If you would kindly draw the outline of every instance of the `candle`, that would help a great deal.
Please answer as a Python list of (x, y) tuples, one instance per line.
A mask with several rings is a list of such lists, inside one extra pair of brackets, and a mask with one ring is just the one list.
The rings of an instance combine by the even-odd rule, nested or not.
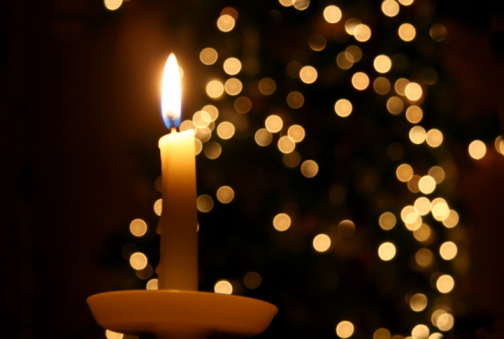
[(162, 90), (162, 116), (166, 125), (172, 132), (160, 138), (159, 145), (161, 156), (162, 178), (162, 211), (157, 230), (161, 237), (160, 246), (160, 261), (157, 268), (159, 289), (197, 290), (198, 277), (197, 244), (196, 176), (195, 171), (195, 151), (194, 130), (176, 132), (181, 120), (181, 86), (179, 68), (175, 57), (172, 53), (167, 60), (163, 75)]

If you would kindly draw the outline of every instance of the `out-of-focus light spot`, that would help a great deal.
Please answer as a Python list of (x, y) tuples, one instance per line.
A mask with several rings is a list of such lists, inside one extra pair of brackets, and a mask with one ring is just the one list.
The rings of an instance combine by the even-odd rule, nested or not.
[(107, 339), (122, 339), (124, 338), (124, 334), (112, 331), (107, 329), (105, 332), (105, 335)]
[(207, 83), (206, 88), (206, 94), (211, 98), (216, 99), (222, 96), (224, 92), (224, 86), (222, 82), (218, 80), (212, 80)]
[(194, 124), (197, 128), (201, 128), (206, 127), (210, 124), (211, 120), (210, 114), (208, 112), (204, 111), (198, 111), (194, 113), (192, 119)]
[(445, 199), (441, 198), (436, 198), (432, 200), (431, 205), (431, 211), (433, 216), (436, 220), (441, 221), (445, 219), (449, 216), (449, 211), (450, 213), (449, 207)]
[(342, 12), (340, 8), (338, 6), (334, 5), (330, 5), (326, 7), (325, 7), (323, 11), (323, 16), (325, 20), (329, 23), (333, 24), (338, 22), (341, 20), (342, 16)]
[(406, 118), (410, 123), (415, 124), (420, 122), (423, 118), (423, 111), (419, 106), (415, 105), (410, 105), (407, 109), (405, 114)]
[(341, 117), (348, 117), (352, 112), (353, 108), (352, 103), (347, 99), (343, 98), (338, 100), (337, 100), (334, 106), (334, 110), (337, 115)]
[(337, 336), (343, 339), (348, 338), (352, 336), (354, 332), (354, 326), (352, 322), (345, 320), (338, 323), (335, 330)]
[(400, 78), (396, 80), (394, 84), (394, 89), (398, 95), (405, 96), (405, 89), (407, 85), (409, 82), (409, 80), (405, 78)]
[(409, 100), (413, 101), (417, 101), (421, 98), (423, 94), (423, 90), (420, 84), (419, 84), (415, 82), (411, 82), (406, 85), (405, 90), (405, 95)]
[(415, 193), (419, 193), (420, 191), (418, 183), (421, 178), (421, 176), (416, 174), (412, 176), (412, 177), (407, 183), (407, 187), (410, 192)]
[(273, 138), (272, 133), (265, 128), (260, 128), (262, 129), (257, 130), (254, 137), (255, 141), (258, 145), (263, 147), (267, 146), (272, 142)]
[(311, 160), (305, 160), (301, 165), (301, 174), (307, 178), (312, 178), (316, 176), (318, 172), (319, 168), (318, 165), (315, 161)]
[(353, 62), (354, 61), (349, 60), (348, 56), (350, 56), (352, 60), (354, 59), (353, 58), (348, 52), (344, 51), (343, 51), (339, 53), (338, 54), (336, 58), (336, 62), (339, 68), (346, 70), (350, 69), (353, 65)]
[(469, 154), (472, 159), (478, 160), (482, 159), (486, 154), (487, 150), (485, 143), (484, 143), (480, 140), (474, 140), (469, 144), (468, 149)]
[(401, 211), (401, 218), (405, 224), (406, 228), (411, 231), (413, 231), (417, 229), (421, 226), (422, 220), (421, 216), (418, 213), (414, 207), (410, 205), (406, 205)]
[(444, 332), (449, 331), (453, 328), (454, 324), (454, 316), (447, 312), (442, 314), (437, 318), (437, 320), (436, 324), (439, 329), (440, 330)]
[(282, 129), (283, 125), (283, 121), (281, 117), (277, 115), (273, 114), (272, 114), (265, 119), (265, 126), (268, 131), (272, 133), (277, 133)]
[(300, 11), (304, 11), (305, 10), (309, 7), (310, 3), (310, 0), (294, 0), (293, 3), (293, 7), (298, 10)]
[(260, 80), (258, 84), (258, 88), (262, 95), (270, 95), (274, 93), (276, 89), (276, 83), (272, 78), (266, 77)]
[[(446, 294), (452, 291), (454, 287), (455, 283), (455, 282), (452, 276), (447, 274), (442, 274), (436, 281), (436, 287), (440, 293)], [(438, 321), (439, 323), (439, 318)]]
[(290, 62), (289, 62), (286, 67), (286, 71), (289, 76), (290, 77), (296, 79), (299, 77), (299, 73), (300, 69), (304, 66), (299, 62), (294, 60)]
[(153, 206), (153, 209), (156, 215), (160, 216), (162, 212), (162, 198), (156, 200)]
[(448, 215), (445, 219), (442, 220), (443, 225), (447, 228), (452, 228), (457, 226), (459, 222), (459, 217), (458, 213), (454, 210), (449, 210)]
[(430, 249), (423, 247), (416, 251), (415, 256), (415, 260), (417, 264), (421, 267), (425, 268), (430, 266), (432, 263), (434, 257), (432, 252)]
[(439, 147), (442, 144), (443, 140), (443, 136), (442, 132), (438, 129), (433, 128), (428, 131), (426, 137), (426, 142), (430, 147), (435, 148)]
[(299, 152), (298, 152), (294, 150), (293, 152), (289, 153), (283, 155), (283, 162), (286, 167), (291, 168), (298, 166), (301, 160), (301, 156), (300, 156)]
[(437, 23), (433, 25), (432, 25), (430, 29), (429, 30), (429, 34), (432, 39), (438, 42), (440, 42), (446, 39), (447, 34), (447, 30), (445, 26), (441, 24)]
[(281, 232), (285, 231), (289, 229), (291, 225), (291, 218), (288, 214), (284, 213), (278, 213), (273, 219), (273, 225), (276, 230), (280, 232)]
[(448, 261), (453, 259), (456, 257), (458, 250), (457, 246), (454, 242), (450, 241), (447, 241), (440, 245), (439, 251), (441, 258)]
[(301, 68), (299, 75), (300, 78), (303, 83), (310, 84), (314, 83), (317, 80), (318, 74), (317, 70), (312, 66), (308, 65)]
[(304, 98), (303, 94), (297, 91), (291, 91), (287, 96), (287, 103), (289, 107), (294, 109), (298, 109), (302, 107), (304, 103)]
[(104, 5), (108, 10), (112, 11), (116, 10), (121, 7), (122, 3), (123, 5), (123, 0), (104, 0)]
[(413, 177), (414, 171), (413, 173), (413, 168), (408, 164), (404, 164), (406, 163), (399, 165), (396, 170), (396, 176), (399, 181), (403, 182), (407, 182)]
[(422, 216), (423, 216), (427, 215), (430, 211), (431, 204), (430, 200), (426, 197), (420, 197), (416, 199), (414, 203), (414, 207), (418, 214)]
[(350, 18), (346, 20), (344, 26), (345, 27), (345, 31), (350, 35), (354, 35), (354, 31), (356, 26), (362, 23), (361, 22), (359, 19), (355, 18)]
[(229, 281), (225, 280), (220, 280), (216, 282), (214, 286), (214, 292), (220, 294), (225, 294), (229, 295), (232, 294), (233, 290), (232, 284)]
[(201, 143), (204, 143), (210, 140), (212, 134), (211, 130), (207, 127), (201, 127), (203, 128), (198, 128), (195, 135), (196, 139), (200, 140)]
[(218, 18), (217, 22), (217, 26), (220, 31), (225, 32), (230, 32), (235, 26), (235, 20), (231, 15), (227, 14), (223, 14)]
[(415, 27), (412, 24), (408, 23), (404, 23), (399, 26), (398, 30), (398, 34), (401, 40), (408, 42), (412, 41), (415, 37), (416, 35), (416, 31)]
[(245, 114), (249, 112), (250, 111), (252, 107), (252, 103), (251, 99), (245, 96), (239, 96), (241, 97), (236, 98), (234, 102), (234, 108), (237, 112), (241, 114)]
[(378, 328), (373, 334), (373, 338), (371, 339), (391, 339), (391, 333), (388, 329), (384, 328)]
[(204, 147), (203, 151), (205, 155), (208, 159), (214, 160), (218, 158), (221, 154), (222, 152), (222, 148), (220, 144), (216, 142), (208, 142)]
[(365, 90), (369, 85), (370, 81), (369, 78), (366, 73), (362, 72), (356, 72), (352, 77), (351, 81), (354, 88), (361, 91)]
[(321, 253), (325, 252), (329, 249), (331, 245), (331, 241), (330, 237), (326, 234), (319, 234), (314, 237), (314, 238), (312, 243), (313, 247), (316, 251)]
[(352, 63), (356, 63), (361, 60), (362, 56), (362, 49), (358, 46), (354, 45), (350, 45), (345, 49), (346, 55), (346, 56)]
[(402, 99), (400, 97), (396, 96), (391, 96), (387, 101), (386, 106), (389, 113), (393, 115), (397, 115), (401, 113), (403, 111), (404, 107), (404, 103)]
[(287, 135), (283, 135), (285, 136), (280, 137), (277, 144), (278, 148), (279, 149), (281, 153), (287, 154), (293, 152), (295, 148), (296, 144), (294, 140), (290, 137)]
[(361, 23), (361, 24), (356, 25), (353, 31), (355, 39), (360, 42), (364, 42), (368, 41), (371, 37), (371, 30), (369, 26)]
[(428, 339), (430, 332), (429, 328), (426, 325), (422, 324), (418, 324), (413, 328), (411, 333), (413, 338), (418, 339)]
[(146, 289), (149, 290), (158, 290), (158, 279), (156, 278), (152, 278), (154, 279), (150, 279), (146, 284)]
[(279, 0), (279, 2), (282, 6), (287, 7), (289, 7), (293, 5), (294, 1), (295, 0)]
[(298, 143), (302, 141), (305, 137), (305, 132), (304, 128), (300, 125), (295, 124), (290, 126), (287, 131), (287, 135), (295, 142)]
[(376, 93), (383, 95), (387, 94), (390, 90), (391, 85), (388, 79), (384, 77), (378, 77), (374, 80), (373, 85), (373, 87)]
[(245, 286), (250, 289), (256, 289), (260, 286), (262, 282), (262, 278), (260, 274), (252, 271), (253, 272), (249, 272), (244, 276), (243, 281)]
[(389, 17), (393, 17), (397, 16), (400, 10), (400, 7), (398, 3), (394, 0), (384, 0), (381, 5), (381, 9), (384, 14)]
[(235, 78), (231, 78), (225, 81), (224, 88), (226, 93), (232, 96), (236, 96), (237, 95), (241, 92), (243, 88), (243, 84), (242, 83), (239, 79)]
[(219, 202), (223, 204), (228, 204), (232, 202), (234, 198), (235, 194), (233, 189), (229, 186), (224, 185), (219, 188), (216, 193), (216, 197)]
[(437, 327), (437, 321), (441, 315), (447, 313), (447, 311), (446, 310), (442, 308), (437, 308), (439, 309), (434, 310), (431, 315), (431, 323), (435, 326)]
[(419, 242), (426, 242), (430, 239), (432, 232), (430, 226), (426, 225), (428, 224), (423, 223), (418, 229), (413, 232), (413, 235), (415, 239)]
[(141, 270), (136, 270), (135, 273), (138, 278), (143, 280), (147, 280), (148, 279), (153, 275), (154, 271), (154, 270), (150, 264), (147, 264), (145, 268)]
[(354, 222), (348, 219), (345, 219), (340, 222), (337, 227), (337, 234), (342, 237), (345, 238), (349, 238), (353, 236), (355, 232), (355, 227), (356, 229)]
[(435, 180), (437, 184), (439, 184), (443, 182), (445, 178), (446, 175), (444, 169), (441, 167), (436, 165), (436, 166), (431, 167), (428, 172), (428, 175), (432, 176)]
[(427, 134), (425, 130), (422, 126), (416, 125), (411, 128), (409, 134), (410, 141), (415, 144), (421, 144), (425, 141), (426, 137)]
[(238, 16), (238, 12), (235, 8), (231, 7), (226, 7), (222, 9), (220, 14), (223, 15), (223, 14), (227, 14), (231, 16), (236, 20), (237, 20)]
[(146, 234), (147, 230), (147, 225), (145, 221), (137, 218), (131, 221), (129, 227), (131, 234), (137, 237), (140, 237)]
[(439, 332), (435, 332), (431, 334), (428, 338), (429, 339), (443, 339), (444, 336), (440, 333)]
[(410, 299), (409, 304), (411, 309), (415, 312), (420, 312), (424, 310), (427, 306), (428, 301), (426, 296), (424, 294), (420, 293), (415, 293)]
[(396, 253), (396, 248), (394, 244), (390, 242), (384, 242), (379, 246), (378, 251), (378, 255), (381, 260), (385, 261), (389, 261), (393, 259), (395, 257)]
[(130, 256), (129, 261), (131, 267), (136, 270), (141, 270), (143, 269), (147, 266), (148, 262), (147, 258), (145, 254), (141, 252), (135, 252)]
[(217, 107), (213, 105), (205, 105), (201, 110), (207, 112), (210, 116), (211, 121), (215, 121), (218, 118), (219, 112)]
[(399, 3), (404, 6), (409, 6), (413, 4), (414, 0), (398, 0)]
[(211, 65), (213, 64), (217, 61), (218, 57), (218, 53), (214, 48), (208, 47), (203, 49), (202, 49), (199, 56), (201, 62), (206, 65)]
[(395, 227), (397, 220), (397, 219), (393, 213), (388, 211), (381, 214), (378, 221), (379, 222), (379, 226), (384, 230), (390, 230)]
[(429, 175), (424, 175), (419, 181), (419, 188), (422, 193), (427, 194), (431, 194), (436, 188), (436, 182), (434, 178)]
[(240, 60), (234, 57), (230, 57), (224, 61), (223, 66), (224, 71), (229, 75), (234, 75), (238, 74), (241, 70), (242, 66), (242, 64)]
[(225, 121), (220, 123), (217, 127), (217, 135), (222, 139), (227, 140), (233, 137), (235, 133), (235, 127), (231, 122)]
[[(382, 74), (386, 73), (390, 70), (392, 66), (392, 62), (390, 58), (386, 55), (381, 54), (376, 57), (375, 58), (373, 62), (374, 67), (377, 72)], [(396, 1), (392, 0), (390, 0), (394, 2)]]
[(494, 142), (494, 146), (496, 151), (502, 155), (504, 155), (504, 140), (502, 135), (498, 135), (500, 136), (497, 136)]
[(316, 33), (316, 34), (311, 35), (309, 39), (309, 44), (310, 48), (314, 51), (321, 51), (325, 48), (327, 43), (326, 39), (323, 35), (319, 34)]
[(213, 209), (214, 205), (214, 201), (212, 197), (210, 195), (206, 194), (201, 194), (203, 195), (198, 196), (196, 200), (196, 204), (198, 211), (199, 211), (203, 213), (207, 213), (211, 211)]

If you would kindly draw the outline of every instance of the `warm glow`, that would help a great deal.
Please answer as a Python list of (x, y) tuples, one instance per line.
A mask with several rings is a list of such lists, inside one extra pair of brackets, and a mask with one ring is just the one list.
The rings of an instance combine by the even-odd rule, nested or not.
[(407, 119), (410, 123), (415, 124), (419, 123), (423, 118), (423, 111), (420, 107), (415, 105), (410, 105), (407, 109), (405, 114)]
[(349, 238), (353, 236), (355, 232), (356, 227), (353, 221), (348, 219), (344, 219), (339, 223), (337, 227), (337, 234), (343, 238)]
[(218, 57), (218, 53), (214, 48), (208, 47), (201, 50), (199, 57), (201, 62), (206, 65), (210, 65), (214, 64), (217, 61)]
[(344, 51), (341, 51), (336, 57), (336, 62), (339, 68), (340, 68), (344, 70), (350, 69), (353, 65), (353, 58), (348, 52)]
[(293, 152), (286, 154), (284, 154), (282, 159), (285, 166), (289, 168), (293, 168), (299, 165), (301, 158), (300, 154), (295, 149)]
[(145, 221), (141, 219), (135, 219), (130, 222), (129, 228), (131, 233), (131, 234), (137, 237), (140, 237), (146, 234), (147, 230), (147, 225)]
[(129, 259), (130, 265), (133, 269), (137, 270), (141, 270), (145, 268), (147, 266), (148, 262), (147, 258), (145, 254), (141, 252), (136, 252), (131, 255)]
[(306, 84), (310, 84), (314, 83), (317, 80), (318, 74), (317, 70), (312, 66), (309, 65), (302, 67), (300, 71), (299, 76), (302, 82)]
[(430, 332), (429, 328), (426, 325), (422, 324), (418, 324), (413, 328), (411, 333), (413, 338), (418, 339), (428, 339)]
[(303, 94), (297, 91), (291, 91), (287, 96), (287, 103), (289, 107), (294, 109), (298, 109), (302, 107), (304, 103), (304, 98)]
[(233, 201), (235, 194), (233, 189), (229, 186), (224, 185), (226, 186), (222, 186), (217, 190), (216, 195), (218, 201), (223, 204), (228, 204)]
[(309, 44), (310, 48), (314, 51), (321, 51), (326, 47), (327, 41), (325, 37), (323, 35), (319, 34), (314, 34), (310, 36), (309, 40)]
[(401, 113), (403, 111), (404, 107), (404, 103), (402, 99), (400, 97), (396, 96), (391, 96), (387, 101), (386, 106), (389, 113), (393, 115), (397, 115)]
[(162, 116), (165, 124), (168, 129), (177, 128), (179, 127), (181, 120), (181, 86), (180, 73), (177, 61), (175, 56), (172, 52), (168, 58), (163, 73), (161, 94), (162, 98)]
[(305, 160), (301, 165), (301, 174), (307, 178), (312, 178), (316, 176), (318, 172), (319, 168), (317, 163), (315, 161), (311, 160)]
[(391, 333), (388, 329), (384, 328), (378, 328), (373, 334), (373, 338), (371, 339), (391, 339)]
[(353, 45), (349, 45), (345, 50), (346, 54), (345, 54), (347, 59), (353, 63), (356, 63), (360, 61), (362, 57), (362, 50), (359, 46)]
[(356, 40), (360, 42), (364, 42), (368, 41), (371, 37), (371, 30), (369, 26), (361, 23), (362, 24), (359, 24), (354, 27), (353, 34)]
[(370, 81), (368, 75), (363, 72), (356, 72), (352, 77), (351, 81), (354, 88), (361, 91), (366, 89), (369, 85)]
[(217, 26), (220, 31), (225, 32), (230, 32), (235, 26), (235, 20), (231, 15), (227, 14), (223, 14), (218, 18), (217, 22)]
[(391, 85), (389, 80), (387, 78), (383, 77), (377, 77), (373, 82), (373, 87), (376, 93), (383, 95), (387, 94), (390, 90)]
[(252, 107), (252, 103), (251, 99), (246, 96), (239, 96), (234, 102), (234, 108), (237, 112), (241, 114), (245, 114), (249, 112), (250, 111)]
[(459, 216), (457, 211), (453, 210), (449, 210), (448, 215), (445, 219), (442, 220), (443, 225), (447, 228), (452, 228), (458, 225), (459, 220)]
[(344, 320), (338, 323), (335, 330), (337, 336), (343, 339), (348, 338), (352, 336), (354, 332), (354, 326), (352, 322)]
[(416, 34), (416, 30), (414, 26), (412, 24), (408, 23), (403, 23), (405, 24), (401, 24), (398, 30), (398, 34), (402, 41), (409, 42), (411, 41), (415, 38)]
[(274, 217), (273, 221), (273, 225), (276, 230), (281, 232), (285, 231), (289, 229), (291, 225), (291, 219), (289, 215), (285, 213), (279, 213)]
[(112, 11), (116, 10), (121, 7), (122, 3), (123, 5), (123, 0), (104, 0), (104, 5), (108, 10)]
[(342, 98), (337, 101), (336, 102), (334, 106), (334, 110), (338, 116), (343, 117), (347, 117), (352, 113), (353, 107), (351, 102), (347, 99)]
[(354, 35), (354, 31), (356, 26), (362, 23), (361, 22), (359, 19), (355, 18), (350, 18), (346, 20), (345, 23), (344, 28), (345, 26), (345, 31), (350, 35)]
[(408, 6), (412, 4), (413, 4), (414, 0), (398, 0), (399, 3), (404, 6)]
[(265, 119), (265, 126), (268, 131), (272, 133), (277, 133), (282, 129), (283, 125), (283, 121), (281, 117), (277, 115), (273, 114), (272, 114)]
[(474, 140), (469, 144), (468, 149), (469, 154), (472, 159), (478, 160), (482, 159), (486, 154), (487, 150), (485, 143), (484, 143), (480, 140)]
[(381, 5), (381, 9), (384, 14), (389, 17), (393, 17), (397, 16), (400, 10), (400, 7), (398, 3), (394, 0), (384, 0)]
[(205, 105), (202, 109), (202, 111), (204, 111), (208, 113), (211, 121), (215, 121), (218, 117), (219, 116), (219, 112), (217, 107), (213, 105)]
[[(373, 62), (374, 67), (377, 72), (380, 73), (386, 73), (390, 70), (392, 66), (392, 62), (390, 58), (386, 55), (381, 54), (376, 57), (375, 58)], [(390, 0), (394, 2), (396, 1), (392, 0)]]
[(277, 144), (278, 148), (282, 153), (287, 154), (288, 154), (294, 151), (296, 144), (294, 140), (290, 137), (287, 135), (283, 135), (285, 136), (280, 137)]
[(428, 131), (426, 137), (426, 142), (430, 147), (435, 148), (439, 147), (442, 144), (443, 140), (443, 136), (442, 132), (438, 129), (433, 128)]
[(389, 261), (393, 259), (395, 257), (396, 253), (396, 248), (394, 244), (390, 242), (384, 242), (379, 246), (378, 251), (378, 255), (382, 261)]
[(232, 285), (229, 281), (225, 280), (220, 280), (216, 282), (214, 286), (214, 292), (220, 294), (225, 294), (229, 295), (232, 294), (233, 290), (233, 286)]
[(160, 216), (162, 212), (162, 198), (156, 200), (153, 206), (153, 209), (156, 215)]
[(231, 78), (225, 81), (224, 88), (225, 92), (229, 95), (234, 96), (239, 95), (243, 88), (243, 86), (242, 82), (239, 79), (235, 78)]
[(421, 144), (425, 141), (427, 134), (425, 130), (422, 126), (416, 125), (411, 128), (409, 134), (410, 141), (415, 144)]
[(287, 134), (294, 142), (298, 143), (302, 141), (305, 137), (305, 132), (304, 128), (300, 125), (292, 125), (288, 128), (287, 133)]
[(158, 290), (159, 288), (158, 279), (156, 278), (152, 279), (150, 279), (146, 284), (146, 289), (149, 290)]
[(443, 259), (448, 261), (453, 259), (456, 257), (458, 250), (457, 246), (454, 242), (450, 241), (447, 241), (440, 245), (439, 251), (440, 255)]
[(405, 95), (409, 100), (413, 101), (417, 101), (421, 98), (423, 94), (423, 90), (421, 86), (417, 83), (415, 82), (411, 82), (406, 85), (405, 90)]
[(440, 293), (446, 294), (452, 291), (454, 287), (455, 283), (453, 277), (447, 274), (443, 274), (437, 279), (436, 283), (436, 287)]
[(420, 197), (416, 199), (414, 203), (414, 207), (416, 211), (419, 215), (424, 216), (428, 214), (431, 210), (431, 204), (430, 200), (426, 197)]
[(434, 257), (432, 252), (430, 249), (423, 247), (425, 248), (420, 248), (415, 254), (415, 260), (417, 264), (421, 267), (425, 268), (430, 266), (432, 263)]
[(272, 133), (265, 128), (260, 128), (262, 129), (257, 130), (254, 137), (255, 141), (258, 145), (263, 147), (267, 146), (272, 142), (273, 138)]
[(227, 140), (233, 137), (235, 133), (235, 127), (232, 123), (227, 121), (222, 121), (217, 127), (217, 135), (222, 139)]
[(223, 66), (224, 71), (229, 75), (235, 75), (239, 73), (241, 71), (242, 65), (241, 61), (239, 59), (232, 57), (230, 57), (224, 61)]
[(422, 223), (420, 227), (413, 232), (414, 238), (419, 242), (426, 242), (430, 240), (432, 232), (430, 226), (424, 223)]
[(329, 23), (333, 24), (336, 23), (340, 21), (342, 17), (342, 12), (340, 8), (334, 5), (330, 5), (324, 8), (323, 15), (324, 19)]
[(454, 316), (449, 313), (445, 312), (438, 316), (436, 323), (436, 325), (439, 329), (440, 330), (444, 332), (448, 331), (452, 329), (454, 325)]
[(258, 84), (259, 91), (264, 95), (270, 95), (274, 93), (276, 89), (276, 83), (272, 78), (266, 77), (260, 80)]
[(122, 339), (124, 338), (124, 334), (112, 331), (107, 329), (105, 332), (105, 335), (107, 339)]
[(211, 118), (209, 113), (205, 111), (198, 111), (193, 114), (192, 120), (196, 128), (201, 128), (208, 127), (211, 121)]
[(420, 191), (425, 194), (431, 194), (436, 188), (436, 182), (434, 178), (429, 175), (422, 176), (418, 183)]
[(207, 158), (212, 160), (216, 159), (221, 155), (222, 151), (222, 147), (219, 143), (215, 142), (211, 141), (213, 142), (208, 142), (205, 146), (203, 150), (204, 153)]
[(256, 289), (260, 286), (262, 282), (262, 278), (260, 274), (252, 271), (253, 272), (249, 272), (243, 277), (243, 282), (246, 287), (250, 289)]
[(201, 194), (203, 195), (198, 196), (196, 200), (196, 203), (198, 211), (205, 213), (210, 212), (213, 208), (214, 204), (214, 200), (211, 196), (206, 194)]
[(301, 11), (305, 10), (309, 7), (310, 3), (310, 0), (293, 0), (293, 7), (298, 10)]
[(412, 167), (408, 164), (402, 164), (398, 166), (396, 170), (396, 176), (399, 181), (404, 182), (408, 182), (413, 176), (414, 172)]
[(441, 24), (437, 23), (433, 25), (432, 25), (429, 31), (429, 34), (432, 39), (438, 42), (442, 41), (445, 39), (446, 39), (447, 34), (447, 30), (445, 26)]
[(397, 220), (394, 214), (390, 212), (385, 212), (380, 215), (379, 220), (379, 226), (384, 230), (390, 230), (395, 227)]
[(415, 312), (420, 312), (424, 310), (427, 306), (427, 302), (428, 302), (427, 298), (424, 294), (420, 293), (417, 293), (412, 296), (409, 303), (410, 304), (410, 308)]
[(224, 84), (219, 80), (212, 80), (207, 83), (206, 87), (206, 91), (207, 95), (211, 98), (216, 99), (220, 97), (224, 94)]
[(330, 237), (326, 234), (319, 234), (314, 237), (312, 244), (314, 249), (318, 252), (325, 252), (329, 249), (331, 245), (331, 241)]

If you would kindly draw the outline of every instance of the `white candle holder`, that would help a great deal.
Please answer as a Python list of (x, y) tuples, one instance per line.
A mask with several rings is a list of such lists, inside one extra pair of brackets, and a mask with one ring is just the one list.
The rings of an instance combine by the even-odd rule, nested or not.
[(260, 334), (268, 327), (278, 310), (276, 306), (267, 302), (247, 297), (196, 291), (176, 290), (125, 290), (96, 294), (88, 298), (87, 302), (95, 319), (100, 326), (113, 331), (127, 334), (138, 335), (153, 334), (156, 339), (203, 339), (214, 333), (227, 333), (245, 336), (252, 336)]

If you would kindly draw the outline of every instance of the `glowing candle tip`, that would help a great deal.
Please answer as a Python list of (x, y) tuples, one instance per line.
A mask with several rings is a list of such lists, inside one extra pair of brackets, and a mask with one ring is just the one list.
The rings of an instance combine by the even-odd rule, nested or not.
[(161, 107), (163, 120), (168, 129), (172, 131), (180, 126), (181, 120), (181, 87), (180, 74), (178, 64), (174, 54), (172, 53), (168, 58), (164, 69), (162, 83), (162, 90)]

